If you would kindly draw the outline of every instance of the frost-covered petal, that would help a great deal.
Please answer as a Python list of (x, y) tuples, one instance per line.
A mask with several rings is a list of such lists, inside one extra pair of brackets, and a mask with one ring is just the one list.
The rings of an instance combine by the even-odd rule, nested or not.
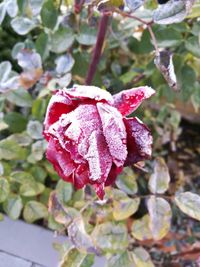
[(122, 167), (127, 156), (126, 141), (126, 131), (122, 116), (118, 111), (117, 109), (105, 103), (97, 103), (97, 106), (101, 120), (103, 129), (103, 133), (105, 137), (110, 153), (116, 166), (120, 167), (121, 165)]
[(152, 89), (153, 88), (147, 86), (143, 86), (143, 87), (132, 88), (132, 89), (122, 91), (117, 94), (116, 94), (112, 97), (114, 98), (114, 102), (113, 106), (117, 108), (121, 113), (123, 116), (131, 114), (132, 112), (138, 108), (138, 107), (142, 102), (144, 100), (148, 98), (156, 92)]
[(98, 180), (98, 182), (103, 182), (106, 180), (111, 168), (112, 164), (112, 158), (109, 151), (104, 137), (102, 132), (98, 131), (94, 131), (89, 138), (89, 147), (87, 155), (86, 154), (85, 159), (88, 161), (90, 173), (90, 180), (94, 181)]
[(71, 177), (76, 167), (70, 156), (70, 155), (67, 151), (63, 150), (59, 143), (56, 139), (51, 137), (49, 140), (46, 152), (46, 156), (49, 161), (53, 164), (55, 170), (56, 170), (60, 177), (62, 177), (64, 180), (72, 182)]
[(152, 136), (148, 127), (144, 124), (137, 118), (133, 118), (124, 118), (124, 122), (126, 127), (127, 135), (127, 143), (128, 155), (125, 164), (126, 166), (149, 158), (151, 156), (152, 150), (151, 146), (152, 144)]
[(62, 90), (59, 90), (56, 94), (51, 97), (53, 98), (51, 98), (47, 108), (45, 120), (44, 121), (45, 131), (48, 131), (50, 125), (57, 121), (62, 114), (65, 114), (73, 110), (74, 108), (73, 102), (72, 101), (68, 96), (63, 94)]
[(93, 99), (97, 101), (99, 101), (103, 100), (111, 104), (113, 103), (113, 99), (111, 94), (108, 92), (97, 87), (93, 86), (85, 86), (75, 85), (73, 88), (69, 89), (64, 89), (66, 94), (72, 98), (85, 99)]

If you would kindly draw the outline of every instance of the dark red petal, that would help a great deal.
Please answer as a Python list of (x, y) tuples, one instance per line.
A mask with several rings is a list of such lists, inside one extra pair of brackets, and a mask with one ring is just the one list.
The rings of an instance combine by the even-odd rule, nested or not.
[(58, 141), (54, 138), (50, 137), (47, 148), (46, 152), (46, 156), (49, 161), (53, 164), (54, 168), (57, 172), (60, 177), (67, 181), (71, 181), (72, 183), (71, 177), (76, 167), (74, 163), (71, 159), (70, 154), (66, 151), (63, 150)]
[(123, 166), (124, 162), (125, 161), (127, 156), (126, 139), (126, 131), (122, 116), (118, 111), (117, 109), (105, 103), (97, 103), (97, 106), (101, 120), (103, 129), (103, 133), (105, 137), (110, 153), (116, 166), (121, 167), (119, 166)]
[(138, 108), (138, 107), (142, 102), (144, 100), (148, 98), (156, 92), (152, 89), (153, 88), (147, 86), (143, 86), (143, 87), (132, 88), (132, 89), (121, 91), (120, 93), (116, 94), (113, 96), (114, 100), (114, 104), (113, 106), (117, 108), (121, 113), (123, 116), (131, 114), (132, 112)]
[(124, 167), (116, 167), (113, 163), (113, 165), (107, 179), (105, 183), (105, 186), (109, 186), (113, 184), (115, 181), (118, 175), (122, 172), (123, 168)]
[(89, 183), (89, 169), (88, 164), (79, 164), (79, 165), (75, 171), (74, 174), (74, 186), (78, 189), (82, 188), (87, 184)]
[(75, 85), (73, 88), (64, 90), (66, 94), (72, 98), (87, 99), (93, 99), (97, 101), (105, 100), (107, 102), (111, 104), (113, 103), (113, 99), (111, 94), (108, 92), (104, 90), (94, 86), (85, 86)]
[(48, 105), (46, 115), (44, 122), (45, 129), (45, 133), (49, 134), (47, 132), (49, 128), (53, 123), (57, 121), (62, 114), (65, 114), (73, 110), (74, 108), (74, 106), (72, 101), (66, 94), (66, 96), (64, 95), (62, 90), (59, 90), (56, 94), (52, 96)]
[(137, 118), (136, 117), (134, 118), (124, 118), (124, 122), (126, 127), (127, 135), (127, 141), (128, 155), (125, 164), (126, 166), (149, 158), (151, 156), (152, 150), (152, 146), (151, 148), (152, 142), (152, 136), (148, 127), (144, 124)]
[(102, 200), (103, 200), (105, 194), (104, 187), (104, 183), (99, 183), (101, 184), (96, 183), (98, 184), (94, 184), (92, 185), (98, 197)]
[(112, 165), (112, 158), (109, 151), (104, 137), (102, 132), (98, 131), (93, 131), (89, 138), (89, 147), (88, 152), (85, 156), (84, 158), (88, 161), (90, 173), (90, 180), (94, 181), (103, 182), (107, 179), (109, 173)]

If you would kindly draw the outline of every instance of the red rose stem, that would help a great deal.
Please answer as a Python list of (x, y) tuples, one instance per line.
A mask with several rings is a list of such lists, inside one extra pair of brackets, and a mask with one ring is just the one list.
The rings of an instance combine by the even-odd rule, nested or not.
[(102, 49), (104, 41), (105, 38), (110, 15), (104, 12), (100, 20), (98, 29), (97, 40), (93, 53), (92, 59), (90, 64), (85, 82), (86, 85), (90, 85), (91, 84), (95, 74), (97, 67), (98, 63), (99, 63), (102, 52)]

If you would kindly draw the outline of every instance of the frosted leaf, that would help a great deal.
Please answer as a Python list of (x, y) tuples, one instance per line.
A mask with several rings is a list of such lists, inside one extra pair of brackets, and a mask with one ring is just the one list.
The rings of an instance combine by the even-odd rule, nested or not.
[(153, 196), (152, 196), (148, 199), (147, 206), (149, 212), (150, 218), (149, 226), (152, 233), (152, 235), (155, 240), (159, 240), (163, 238), (168, 232), (170, 230), (172, 214), (171, 208), (169, 204), (165, 199)]
[(112, 158), (109, 152), (103, 133), (95, 131), (94, 131), (89, 138), (89, 147), (87, 155), (85, 157), (87, 160), (89, 164), (90, 175), (90, 179), (94, 181), (99, 180), (98, 182), (104, 182), (106, 179), (111, 169), (112, 163)]
[(154, 11), (153, 18), (154, 22), (160, 24), (168, 24), (177, 23), (183, 21), (191, 9), (193, 4), (194, 4), (195, 0), (170, 0), (169, 2), (159, 7)]
[(142, 102), (144, 100), (148, 98), (154, 94), (155, 92), (151, 87), (145, 86), (144, 87), (140, 87), (134, 88), (127, 90), (121, 91), (120, 93), (116, 94), (113, 96), (114, 100), (114, 106), (120, 111), (123, 116), (128, 115), (138, 108), (138, 107)]
[(144, 4), (144, 0), (125, 0), (125, 4), (128, 6), (131, 11), (134, 11), (140, 7)]
[(154, 62), (156, 66), (163, 76), (171, 88), (176, 91), (180, 89), (177, 83), (177, 80), (174, 68), (172, 57), (172, 53), (166, 50), (164, 51), (162, 51), (155, 57)]
[(110, 106), (104, 103), (97, 103), (97, 106), (102, 123), (103, 131), (110, 153), (113, 159), (113, 161), (118, 167), (123, 166), (124, 162), (125, 161), (127, 156), (126, 141), (126, 130), (121, 115), (116, 108)]

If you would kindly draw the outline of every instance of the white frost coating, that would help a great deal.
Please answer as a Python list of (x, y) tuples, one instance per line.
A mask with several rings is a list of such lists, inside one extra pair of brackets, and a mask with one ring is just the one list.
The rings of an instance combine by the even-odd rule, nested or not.
[(107, 145), (102, 132), (93, 131), (90, 137), (89, 138), (89, 147), (87, 155), (85, 157), (89, 164), (90, 174), (90, 179), (94, 181), (100, 179), (104, 180), (102, 182), (106, 179), (110, 171), (112, 164), (112, 159), (107, 147)]
[(47, 108), (46, 115), (44, 121), (44, 123), (45, 127), (48, 123), (49, 116), (53, 115), (51, 113), (51, 111), (52, 107), (56, 104), (62, 104), (71, 105), (72, 103), (72, 101), (68, 98), (67, 97), (67, 96), (60, 95), (58, 92), (57, 94), (53, 95), (50, 100)]
[(141, 128), (142, 125), (142, 127), (146, 127), (145, 126), (136, 116), (135, 118), (140, 125), (140, 127), (135, 128), (134, 131), (134, 137), (136, 141), (137, 139), (137, 145), (140, 150), (141, 150), (144, 155), (151, 155), (152, 150), (151, 147), (152, 141), (153, 143), (152, 137), (153, 136), (149, 135), (149, 131), (144, 131), (144, 128)]
[(125, 126), (123, 122), (122, 116), (118, 111), (117, 109), (108, 105), (104, 103), (97, 103), (97, 106), (102, 123), (103, 128), (103, 132), (108, 146), (114, 162), (118, 167), (123, 166), (124, 162), (125, 161), (127, 156), (126, 137), (127, 137), (126, 132)]
[(108, 92), (104, 90), (94, 86), (87, 86), (75, 85), (73, 88), (69, 89), (64, 88), (64, 90), (66, 93), (68, 95), (72, 97), (83, 98), (87, 98), (94, 99), (98, 101), (103, 100), (105, 100), (111, 104), (113, 103), (113, 99), (111, 94)]

